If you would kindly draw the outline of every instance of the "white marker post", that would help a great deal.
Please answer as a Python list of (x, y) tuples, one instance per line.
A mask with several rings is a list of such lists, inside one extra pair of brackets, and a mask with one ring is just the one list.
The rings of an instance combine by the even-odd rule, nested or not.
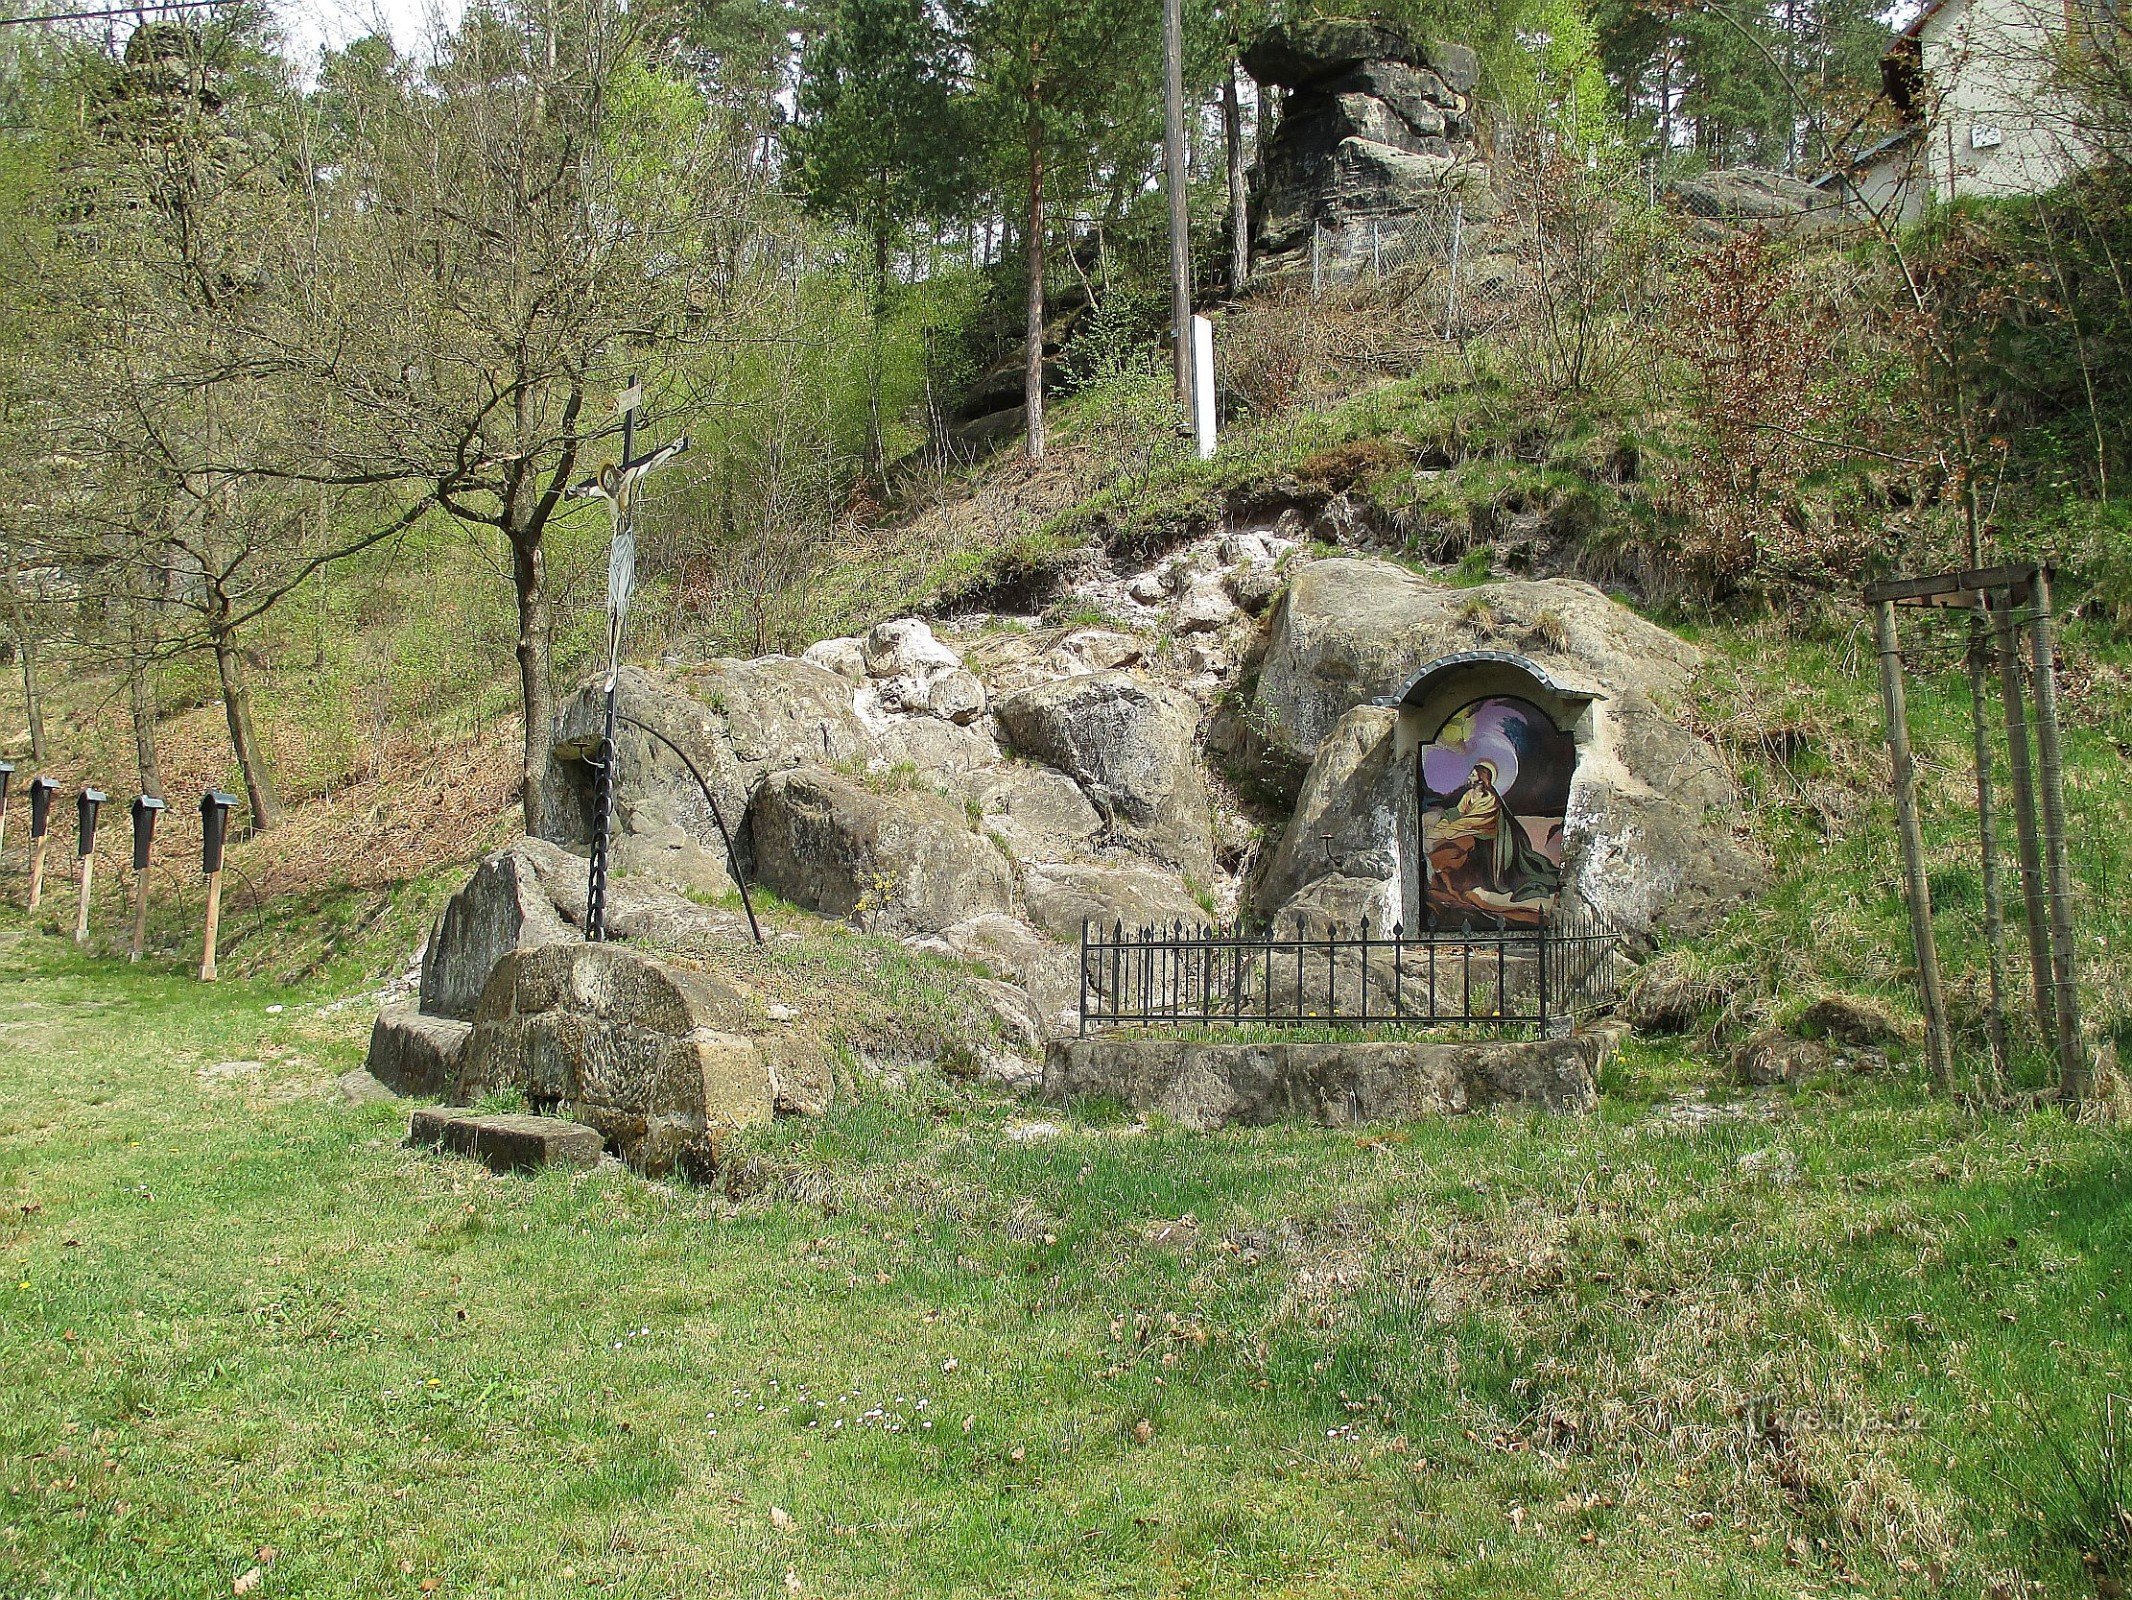
[(1215, 455), (1217, 434), (1213, 342), (1213, 325), (1207, 317), (1196, 315), (1192, 318), (1192, 343), (1193, 409), (1198, 460), (1210, 460)]

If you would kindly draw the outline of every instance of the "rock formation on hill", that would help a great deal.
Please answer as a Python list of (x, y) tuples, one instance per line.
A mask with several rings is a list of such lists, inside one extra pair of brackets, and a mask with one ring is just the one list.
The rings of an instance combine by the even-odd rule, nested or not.
[(1462, 45), (1419, 43), (1383, 21), (1323, 19), (1274, 25), (1254, 40), (1241, 59), (1261, 87), (1286, 90), (1281, 116), (1252, 180), (1252, 235), (1256, 276), (1310, 272), (1314, 240), (1322, 273), (1334, 278), (1353, 275), (1379, 249), (1396, 249), (1422, 213), (1460, 202), (1468, 219), (1479, 220), (1495, 211), (1485, 162), (1477, 144), (1471, 97), (1478, 71), (1477, 57)]
[[(1454, 589), (1377, 558), (1306, 559), (1292, 541), (1249, 528), (1200, 540), (1143, 572), (1091, 578), (1080, 599), (1114, 616), (1111, 627), (1047, 626), (1040, 617), (901, 618), (804, 654), (623, 673), (612, 933), (655, 949), (700, 951), (746, 935), (728, 895), (731, 861), (786, 902), (966, 963), (1010, 1051), (985, 1070), (1004, 1081), (1028, 1082), (1047, 1041), (1077, 1031), (1081, 928), (1243, 922), (1420, 926), (1415, 883), (1421, 843), (1411, 704), (1398, 699), (1423, 667), (1447, 657), (1519, 661), (1583, 710), (1558, 839), (1564, 900), (1628, 931), (1702, 926), (1760, 887), (1764, 869), (1739, 835), (1739, 797), (1712, 752), (1681, 720), (1700, 652), (1581, 581), (1512, 580)], [(653, 1165), (771, 1109), (817, 1110), (829, 1100), (831, 1066), (743, 1004), (670, 972), (566, 964), (551, 971), (528, 952), (580, 942), (601, 696), (595, 682), (561, 707), (550, 779), (549, 838), (525, 840), (485, 862), (440, 919), (424, 964), (419, 1004), (381, 1016), (371, 1061), (379, 1078), (406, 1092), (474, 1093), (510, 1074), (610, 1131), (610, 1143)], [(689, 994), (708, 1052), (632, 1032), (614, 993)]]

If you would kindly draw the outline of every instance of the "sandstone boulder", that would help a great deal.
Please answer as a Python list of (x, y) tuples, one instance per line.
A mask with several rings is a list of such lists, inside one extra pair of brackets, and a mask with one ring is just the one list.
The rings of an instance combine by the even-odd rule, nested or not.
[(841, 637), (819, 641), (802, 652), (801, 660), (855, 682), (868, 676), (862, 645), (857, 638)]
[[(1701, 655), (1692, 646), (1615, 603), (1590, 585), (1568, 580), (1512, 581), (1449, 589), (1383, 562), (1338, 557), (1301, 566), (1274, 613), (1251, 705), (1251, 725), (1279, 756), (1313, 763), (1301, 782), (1298, 814), (1252, 903), (1263, 915), (1279, 911), (1314, 876), (1366, 877), (1382, 870), (1408, 905), (1416, 894), (1418, 839), (1413, 774), (1393, 756), (1394, 723), (1360, 717), (1331, 737), (1355, 708), (1402, 691), (1425, 663), (1480, 648), (1526, 656), (1558, 683), (1596, 695), (1579, 741), (1564, 830), (1566, 882), (1575, 900), (1623, 927), (1702, 929), (1760, 887), (1767, 870), (1744, 837), (1739, 793), (1709, 747), (1674, 719), (1671, 708), (1685, 700)], [(1399, 812), (1389, 820), (1376, 809), (1387, 802)], [(1322, 835), (1334, 833), (1332, 857)]]
[(1610, 698), (1675, 699), (1685, 691), (1701, 659), (1695, 647), (1618, 605), (1590, 584), (1567, 579), (1509, 580), (1467, 589), (1447, 587), (1381, 560), (1341, 557), (1295, 565), (1287, 591), (1275, 610), (1252, 707), (1274, 743), (1294, 759), (1307, 762), (1336, 722), (1352, 707), (1403, 689), (1423, 664), (1469, 648), (1508, 650), (1526, 656), (1565, 681), (1604, 691)]
[(1840, 193), (1829, 193), (1801, 179), (1765, 169), (1733, 168), (1678, 177), (1666, 184), (1665, 196), (1671, 207), (1689, 219), (1689, 233), (1703, 242), (1718, 242), (1746, 229), (1759, 229), (1784, 237), (1856, 226), (1856, 220), (1846, 212)]
[[(984, 913), (944, 929), (933, 939), (920, 943), (974, 964), (1027, 994), (1047, 1035), (1072, 1032), (1078, 1024), (1078, 952), (1036, 932), (1027, 922), (999, 913)], [(1078, 941), (1078, 922), (1072, 935)]]
[(1210, 877), (1213, 863), (1212, 811), (1196, 752), (1197, 707), (1189, 697), (1121, 670), (1087, 674), (1019, 691), (999, 701), (995, 709), (1006, 738), (1015, 749), (1062, 770), (1077, 781), (1120, 843), (1203, 882)]
[(960, 725), (972, 724), (984, 715), (988, 702), (984, 685), (971, 673), (958, 667), (943, 672), (927, 685), (926, 708), (932, 715)]
[(1396, 711), (1366, 704), (1347, 711), (1319, 747), (1306, 776), (1289, 825), (1253, 893), (1254, 906), (1288, 917), (1301, 908), (1292, 904), (1306, 886), (1327, 878), (1359, 886), (1349, 915), (1341, 916), (1347, 896), (1309, 909), (1353, 926), (1365, 912), (1380, 931), (1403, 918), (1398, 901), (1402, 802), (1412, 805), (1412, 773), (1394, 759)]
[[(862, 761), (874, 752), (875, 738), (856, 715), (852, 681), (820, 666), (794, 658), (768, 657), (750, 661), (717, 661), (661, 677), (626, 667), (617, 680), (620, 715), (656, 730), (668, 745), (623, 722), (618, 728), (617, 859), (623, 858), (639, 825), (656, 837), (672, 877), (687, 883), (713, 883), (726, 872), (724, 847), (696, 773), (707, 783), (728, 828), (737, 828), (756, 786), (766, 773), (806, 764), (823, 765)], [(555, 755), (542, 791), (543, 837), (579, 851), (589, 849), (593, 820), (596, 760), (604, 722), (604, 691), (597, 679), (566, 700), (558, 712)], [(672, 829), (679, 829), (699, 861), (678, 864)]]
[(937, 639), (924, 621), (916, 618), (902, 618), (880, 623), (869, 632), (861, 648), (867, 672), (877, 678), (913, 677), (961, 667), (963, 661), (955, 651)]
[(807, 768), (773, 775), (763, 785), (748, 816), (760, 882), (787, 899), (827, 915), (860, 920), (866, 926), (892, 931), (933, 932), (981, 912), (1012, 910), (1012, 874), (997, 848), (972, 830), (962, 809), (943, 799), (919, 792), (877, 793), (835, 773)]
[(624, 945), (572, 943), (513, 951), (498, 963), (480, 1002), (462, 1060), (454, 1098), (464, 1105), (493, 1090), (517, 1090), (539, 1108), (560, 1107), (570, 1118), (598, 1129), (608, 1145), (639, 1171), (656, 1174), (670, 1170), (685, 1150), (701, 1147), (727, 1130), (769, 1120), (776, 1091), (763, 1057), (750, 1040), (730, 1030), (745, 1013), (741, 995), (713, 977), (677, 968)]
[(1734, 1074), (1742, 1083), (1759, 1086), (1796, 1082), (1829, 1067), (1832, 1059), (1828, 1050), (1818, 1042), (1798, 1039), (1773, 1029), (1749, 1038), (1734, 1051), (1731, 1064)]
[(1891, 1008), (1886, 1002), (1870, 997), (1843, 993), (1826, 993), (1812, 1000), (1793, 1025), (1803, 1037), (1828, 1039), (1843, 1045), (1861, 1048), (1886, 1046), (1912, 1039), (1920, 1031)]
[[(576, 936), (555, 910), (542, 867), (554, 868), (551, 857), (565, 854), (544, 841), (523, 840), (484, 859), (467, 884), (446, 905), (432, 933), (423, 960), (418, 1010), (433, 1017), (471, 1019), (492, 970), (504, 954), (519, 948), (567, 940)], [(404, 1063), (392, 1057), (405, 1054), (398, 1043), (389, 1043), (385, 1069), (371, 1068), (384, 1081), (398, 1085), (398, 1077), (422, 1072), (420, 1049), (408, 1038), (407, 1048), (418, 1052)], [(403, 1092), (436, 1093), (436, 1086)]]

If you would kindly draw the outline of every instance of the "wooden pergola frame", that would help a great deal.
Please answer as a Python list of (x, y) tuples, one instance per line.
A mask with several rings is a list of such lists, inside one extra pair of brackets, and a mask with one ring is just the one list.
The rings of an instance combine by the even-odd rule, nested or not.
[[(1995, 1071), (2003, 1078), (2008, 1062), (2006, 1011), (2006, 938), (1992, 765), (1988, 682), (1995, 669), (2003, 707), (2034, 1002), (2039, 1031), (2058, 1063), (2062, 1095), (2070, 1102), (2084, 1101), (2093, 1091), (2092, 1072), (2081, 1035), (2073, 937), (2049, 567), (2007, 565), (1930, 576), (1896, 578), (1868, 585), (1862, 599), (1875, 613), (1882, 696), (1904, 862), (1906, 894), (1916, 952), (1931, 1071), (1941, 1088), (1952, 1088), (1952, 1057), (1919, 824), (1897, 620), (1897, 608), (1952, 610), (1970, 617), (1968, 647), (1985, 920), (1990, 963), (1990, 1028)], [(2025, 631), (2029, 661), (2024, 680), (2021, 640)]]

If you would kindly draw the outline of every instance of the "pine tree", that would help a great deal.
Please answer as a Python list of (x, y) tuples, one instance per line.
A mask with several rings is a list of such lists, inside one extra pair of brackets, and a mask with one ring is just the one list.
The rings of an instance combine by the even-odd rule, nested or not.
[(967, 193), (972, 172), (966, 159), (965, 102), (957, 91), (953, 44), (925, 0), (835, 0), (826, 25), (803, 50), (797, 124), (790, 137), (797, 181), (811, 210), (839, 218), (862, 232), (870, 245), (874, 331), (868, 382), (870, 444), (874, 472), (883, 467), (881, 400), (883, 327), (889, 307), (890, 257), (897, 240), (915, 224), (947, 215)]

